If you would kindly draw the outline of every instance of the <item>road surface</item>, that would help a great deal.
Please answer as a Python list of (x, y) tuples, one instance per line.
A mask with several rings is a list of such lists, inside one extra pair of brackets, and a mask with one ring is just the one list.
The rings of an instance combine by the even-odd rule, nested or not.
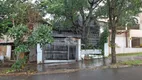
[(0, 80), (142, 80), (142, 67), (140, 66), (138, 67), (131, 67), (127, 68), (111, 69), (106, 69), (90, 70), (92, 69), (85, 70), (81, 70), (76, 72), (68, 73), (49, 74), (40, 75), (26, 76), (8, 76), (10, 77), (6, 76), (0, 77)]

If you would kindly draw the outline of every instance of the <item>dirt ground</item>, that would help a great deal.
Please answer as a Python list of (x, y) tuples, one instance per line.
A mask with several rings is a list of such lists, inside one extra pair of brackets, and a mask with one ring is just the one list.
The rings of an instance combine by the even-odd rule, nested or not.
[[(37, 72), (37, 66), (36, 62), (31, 62), (33, 63), (28, 63), (22, 70), (18, 71), (17, 71), (11, 74), (17, 73), (15, 74), (19, 73), (20, 75), (21, 73), (25, 73), (30, 72), (28, 73), (32, 72), (30, 73), (34, 72)], [(14, 64), (15, 61), (6, 61), (2, 64), (0, 64), (0, 75), (6, 75), (10, 72), (12, 64)]]

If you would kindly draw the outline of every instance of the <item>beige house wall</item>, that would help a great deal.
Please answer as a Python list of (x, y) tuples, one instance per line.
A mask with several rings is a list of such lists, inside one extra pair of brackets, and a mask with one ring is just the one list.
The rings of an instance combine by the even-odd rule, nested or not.
[(142, 30), (130, 30), (130, 37), (135, 37), (142, 38)]

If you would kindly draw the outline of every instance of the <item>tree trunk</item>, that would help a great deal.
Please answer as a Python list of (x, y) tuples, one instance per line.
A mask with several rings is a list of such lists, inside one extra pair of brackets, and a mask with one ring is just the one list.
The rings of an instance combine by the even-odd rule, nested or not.
[(88, 33), (89, 33), (88, 30), (89, 32), (88, 28), (90, 27), (83, 26), (82, 39), (82, 41), (85, 46), (86, 49), (89, 43), (89, 41), (88, 36), (89, 38)]
[(111, 29), (111, 55), (112, 61), (111, 59), (113, 65), (114, 64), (116, 63), (116, 57), (115, 44), (116, 30), (117, 24), (116, 26), (117, 22), (117, 18), (118, 18), (116, 15), (116, 1), (114, 0), (107, 0), (109, 12), (108, 15), (109, 13), (109, 26)]
[(111, 54), (112, 60), (112, 64), (115, 64), (116, 62), (116, 56), (115, 45), (116, 47), (115, 43), (116, 31), (116, 27), (113, 25), (111, 25), (115, 27), (112, 27), (111, 32), (112, 30), (111, 39)]

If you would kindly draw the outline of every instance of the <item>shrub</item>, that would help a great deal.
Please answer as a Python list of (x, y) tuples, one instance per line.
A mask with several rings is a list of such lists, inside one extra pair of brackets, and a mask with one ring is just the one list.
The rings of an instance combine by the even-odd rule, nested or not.
[(26, 64), (27, 60), (27, 56), (23, 56), (25, 57), (23, 59), (19, 59), (13, 64), (11, 68), (17, 71), (18, 71), (23, 68), (24, 68), (24, 67)]

